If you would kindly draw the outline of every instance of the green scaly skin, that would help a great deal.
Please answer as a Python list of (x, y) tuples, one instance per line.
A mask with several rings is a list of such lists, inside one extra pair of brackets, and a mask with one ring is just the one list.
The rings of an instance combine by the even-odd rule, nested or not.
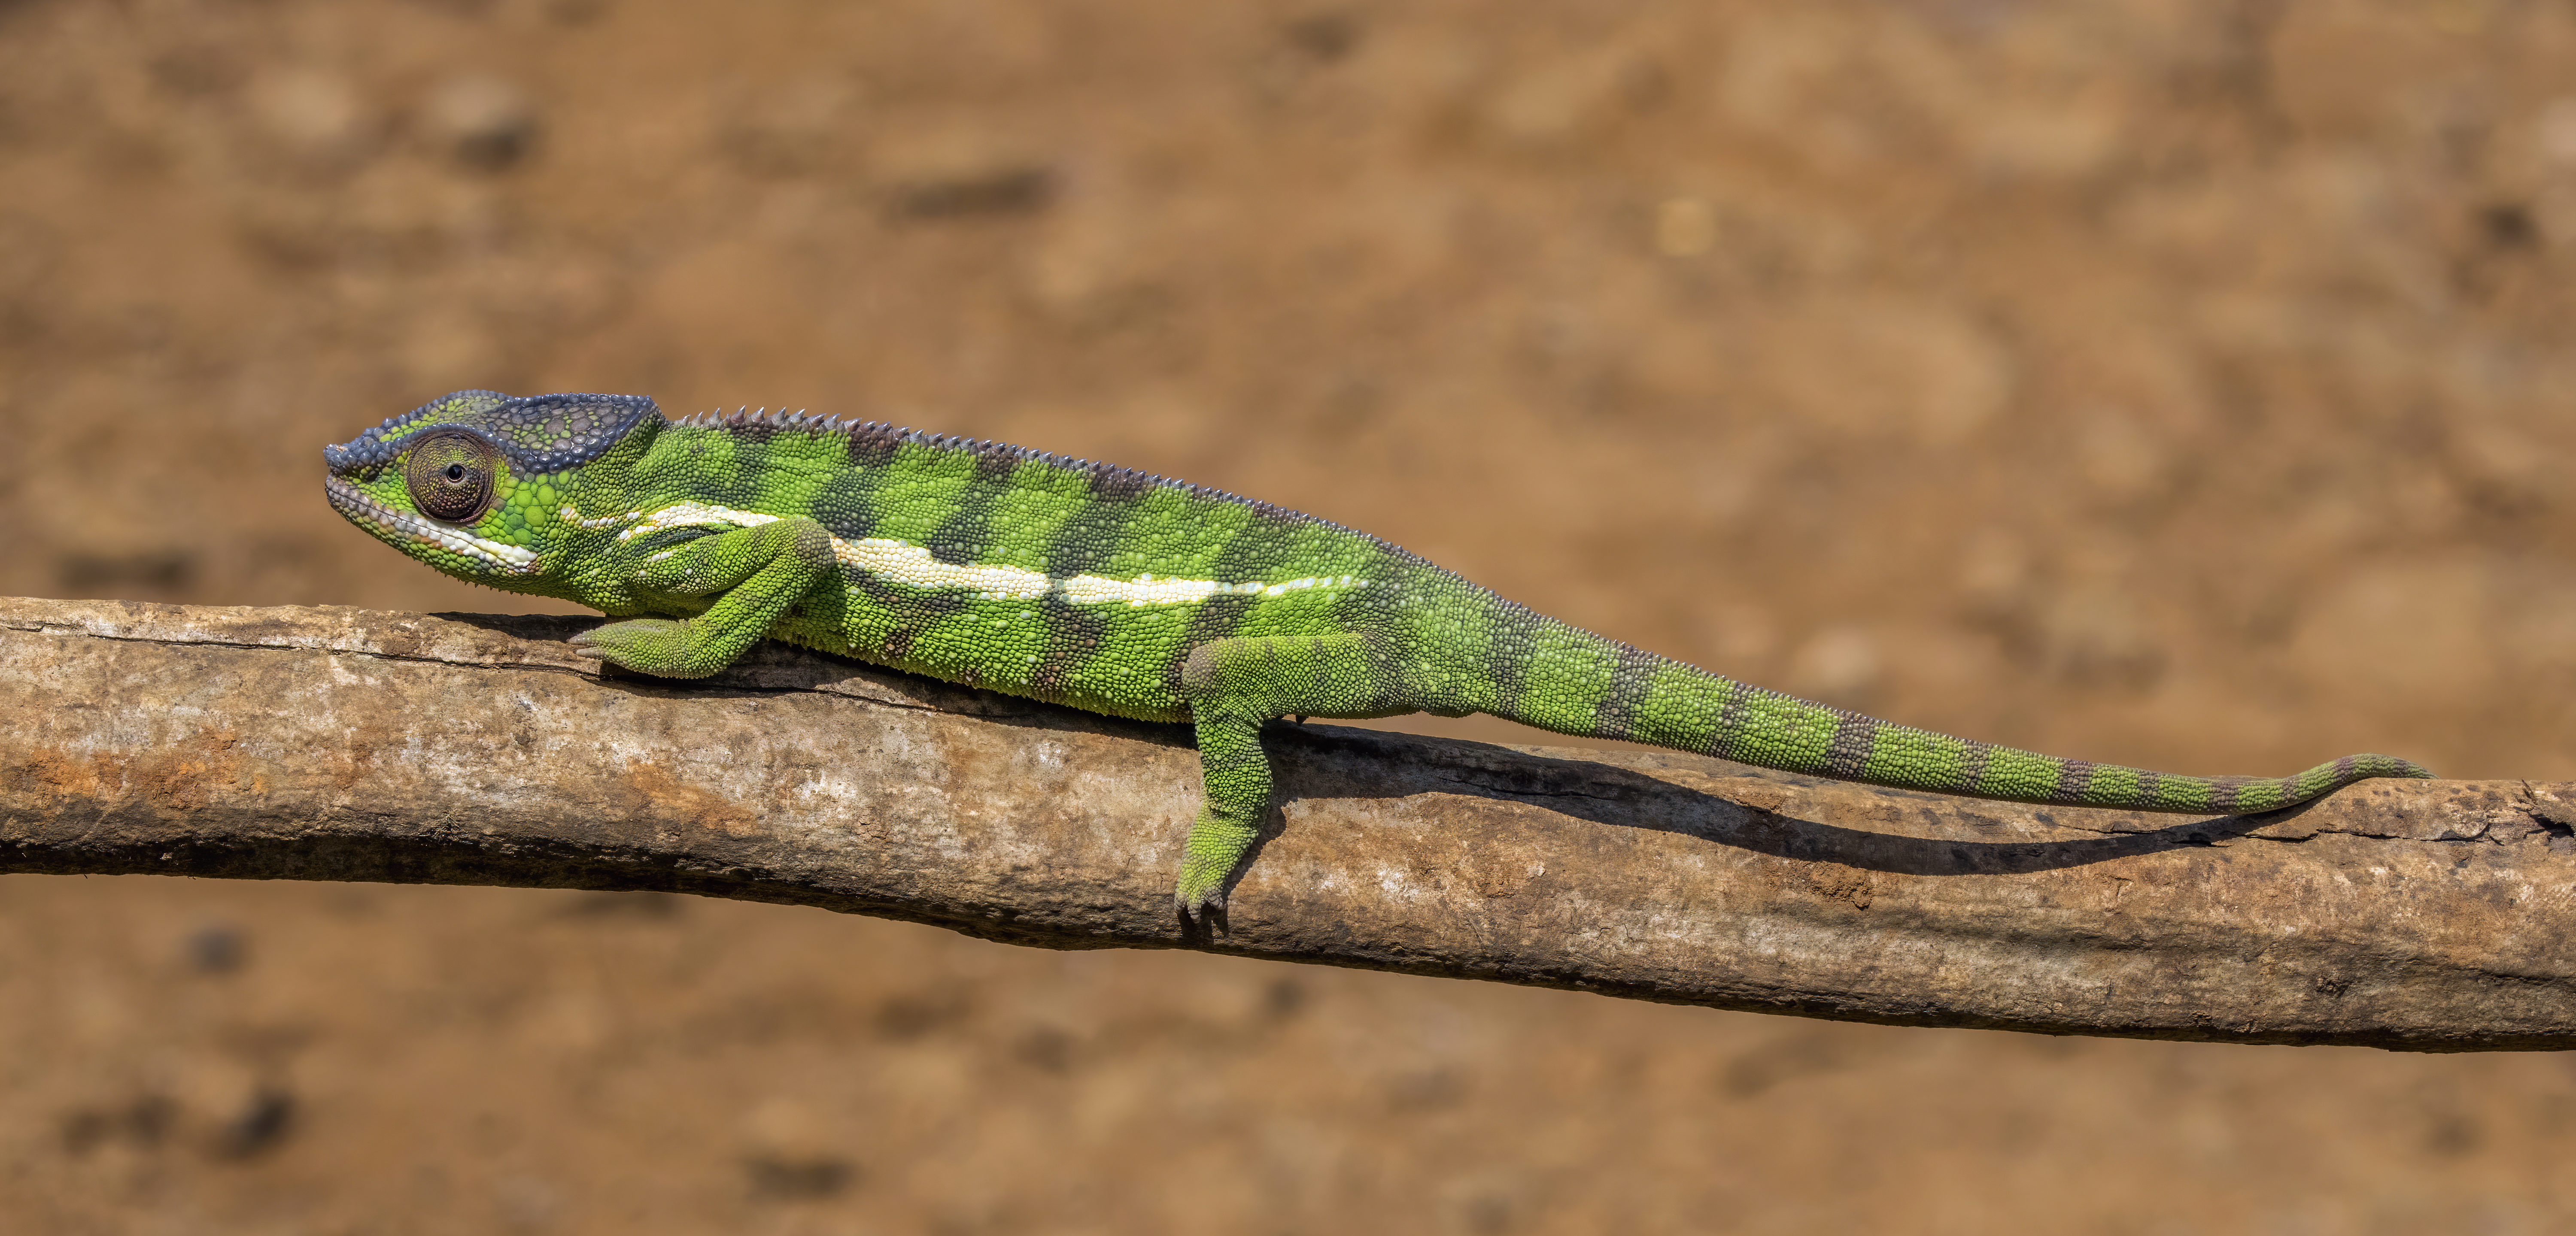
[(433, 402), (327, 451), (329, 498), (356, 525), (451, 576), (508, 590), (572, 600), (618, 618), (575, 639), (587, 653), (640, 672), (682, 678), (711, 675), (767, 637), (925, 675), (1123, 717), (1195, 725), (1206, 795), (1188, 838), (1175, 896), (1185, 916), (1218, 908), (1271, 803), (1271, 774), (1260, 731), (1273, 718), (1488, 713), (1561, 734), (1636, 741), (1796, 773), (1998, 800), (2200, 814), (2287, 808), (2366, 777), (2430, 777), (2409, 760), (2349, 755), (2286, 778), (2199, 778), (2060, 759), (1899, 726), (1741, 683), (1541, 616), (1369, 535), (1277, 507), (1120, 468), (874, 424), (755, 412), (666, 420), (647, 399), (586, 394), (520, 398), (467, 390)]

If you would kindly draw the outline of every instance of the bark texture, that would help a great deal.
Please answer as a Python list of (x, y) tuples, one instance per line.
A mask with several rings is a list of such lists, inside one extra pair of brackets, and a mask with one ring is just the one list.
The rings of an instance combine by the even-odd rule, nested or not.
[(2447, 1050), (2576, 1048), (2576, 784), (2367, 782), (2301, 811), (2215, 819), (2011, 806), (1812, 781), (1696, 757), (1484, 746), (1319, 725), (1274, 728), (1283, 808), (1214, 938), (1191, 937), (1170, 908), (1169, 885), (1198, 790), (1186, 729), (1136, 724), (975, 692), (769, 644), (720, 677), (683, 686), (596, 670), (561, 642), (591, 620), (0, 599), (0, 870), (668, 890), (903, 918), (1008, 942), (1059, 948), (1171, 947), (1578, 989), (1644, 999), (1877, 1022), (2123, 1036)]

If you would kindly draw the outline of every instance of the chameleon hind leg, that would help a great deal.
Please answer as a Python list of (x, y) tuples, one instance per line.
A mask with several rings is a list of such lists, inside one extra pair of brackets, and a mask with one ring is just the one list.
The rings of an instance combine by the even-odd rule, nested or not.
[(643, 673), (680, 678), (704, 677), (718, 672), (762, 638), (797, 601), (837, 568), (829, 532), (811, 518), (799, 517), (703, 537), (649, 557), (636, 571), (633, 582), (647, 591), (680, 597), (718, 596), (705, 612), (689, 620), (635, 619), (606, 624), (572, 637), (576, 650)]
[(1384, 679), (1367, 637), (1353, 632), (1319, 636), (1264, 636), (1215, 640), (1193, 649), (1181, 669), (1181, 691), (1191, 705), (1206, 795), (1189, 833), (1174, 895), (1181, 914), (1196, 919), (1204, 909), (1223, 909), (1226, 884), (1254, 845), (1271, 800), (1273, 786), (1269, 758), (1259, 733), (1266, 722), (1282, 716), (1370, 717), (1392, 714), (1382, 701)]

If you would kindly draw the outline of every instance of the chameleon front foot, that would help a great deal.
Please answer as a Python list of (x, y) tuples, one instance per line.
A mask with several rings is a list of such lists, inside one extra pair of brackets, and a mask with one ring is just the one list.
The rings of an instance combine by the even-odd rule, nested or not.
[(686, 620), (643, 618), (608, 623), (573, 637), (575, 650), (643, 673), (683, 679), (711, 676), (738, 658), (819, 582), (836, 572), (832, 537), (817, 521), (800, 515), (708, 536), (651, 555), (633, 575), (642, 588), (682, 596), (716, 596), (704, 613)]
[(1190, 829), (1175, 891), (1175, 903), (1182, 916), (1193, 923), (1206, 924), (1211, 913), (1225, 909), (1226, 884), (1257, 841), (1258, 829), (1252, 825), (1224, 818), (1204, 807)]
[(574, 635), (569, 641), (577, 655), (597, 658), (641, 673), (667, 677), (694, 678), (712, 675), (726, 662), (708, 657), (705, 642), (687, 621), (660, 619), (635, 619), (609, 623)]

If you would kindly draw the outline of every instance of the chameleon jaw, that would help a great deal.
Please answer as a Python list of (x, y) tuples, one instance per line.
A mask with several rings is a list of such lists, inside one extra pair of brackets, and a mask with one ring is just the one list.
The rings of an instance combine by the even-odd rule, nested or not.
[(534, 575), (542, 569), (536, 551), (491, 540), (388, 507), (336, 475), (326, 476), (326, 493), (333, 506), (349, 520), (397, 546), (405, 542), (442, 549), (471, 559), (495, 571), (515, 575)]

